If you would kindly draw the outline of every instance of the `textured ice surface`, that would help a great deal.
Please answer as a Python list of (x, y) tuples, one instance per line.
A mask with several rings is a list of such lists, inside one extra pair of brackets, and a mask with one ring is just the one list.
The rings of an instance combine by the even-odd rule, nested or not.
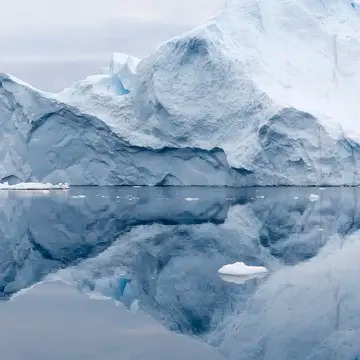
[[(4, 144), (0, 157), (2, 165), (0, 180), (8, 176), (15, 181), (42, 180), (57, 182), (68, 181), (72, 184), (90, 184), (255, 185), (352, 185), (360, 183), (360, 131), (358, 124), (360, 113), (360, 11), (347, 0), (228, 0), (224, 11), (192, 31), (166, 42), (155, 53), (141, 61), (123, 54), (115, 54), (109, 68), (101, 74), (90, 77), (59, 94), (39, 94), (36, 90), (3, 76), (0, 80), (0, 138)], [(29, 119), (39, 129), (29, 129)], [(61, 103), (75, 106), (79, 111)], [(23, 152), (29, 146), (29, 155)]]
[(0, 75), (0, 137), (2, 145), (0, 149), (0, 182), (7, 182), (12, 185), (22, 182), (67, 183), (74, 185), (213, 185), (228, 184), (235, 181), (237, 174), (229, 168), (225, 154), (219, 149), (208, 151), (192, 148), (170, 148), (154, 149), (130, 145), (124, 138), (114, 133), (110, 127), (96, 117), (85, 115), (73, 107), (62, 103), (21, 83), (6, 75)]
[(132, 144), (154, 148), (190, 146), (209, 150), (217, 147), (223, 150), (230, 165), (238, 170), (242, 175), (237, 184), (261, 184), (265, 185), (290, 184), (359, 184), (359, 153), (357, 120), (360, 114), (359, 96), (360, 50), (358, 39), (360, 32), (359, 11), (353, 8), (349, 1), (335, 0), (324, 2), (316, 0), (285, 1), (275, 0), (228, 0), (226, 8), (221, 14), (194, 30), (168, 42), (138, 65), (139, 90), (125, 97), (117, 97), (111, 105), (101, 96), (93, 103), (76, 104), (110, 124)]

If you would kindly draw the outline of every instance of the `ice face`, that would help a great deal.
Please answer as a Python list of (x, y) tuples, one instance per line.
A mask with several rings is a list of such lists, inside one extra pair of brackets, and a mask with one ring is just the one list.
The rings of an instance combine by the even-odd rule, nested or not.
[(138, 87), (130, 96), (112, 99), (97, 96), (91, 101), (73, 103), (85, 111), (100, 117), (132, 144), (143, 147), (160, 148), (168, 146), (210, 149), (217, 147), (223, 150), (230, 165), (244, 175), (238, 184), (276, 185), (359, 184), (358, 165), (359, 157), (357, 120), (360, 114), (358, 89), (360, 69), (360, 49), (358, 39), (360, 32), (359, 14), (348, 1), (334, 0), (323, 2), (315, 0), (288, 1), (242, 0), (229, 0), (224, 11), (216, 17), (190, 32), (169, 41), (137, 65)]
[(166, 148), (159, 150), (143, 147), (132, 146), (118, 134), (114, 133), (110, 127), (97, 118), (84, 114), (72, 107), (61, 103), (23, 84), (18, 83), (4, 74), (0, 79), (0, 120), (1, 128), (0, 135), (3, 145), (0, 150), (0, 182), (18, 183), (22, 182), (67, 183), (74, 185), (218, 185), (235, 183), (237, 174), (230, 168), (222, 151), (218, 149), (209, 151), (193, 148)]
[[(107, 72), (90, 77), (59, 94), (44, 94), (13, 80), (10, 91), (9, 77), (2, 80), (0, 109), (5, 149), (1, 155), (4, 177), (23, 180), (33, 178), (55, 182), (65, 181), (64, 176), (74, 184), (127, 184), (274, 185), (356, 185), (360, 184), (359, 165), (359, 130), (356, 124), (360, 114), (360, 47), (358, 39), (360, 35), (359, 11), (348, 1), (340, 0), (321, 1), (317, 0), (284, 1), (278, 0), (229, 0), (224, 11), (192, 31), (168, 41), (150, 56), (140, 61), (125, 54), (115, 54)], [(43, 119), (38, 135), (45, 136), (44, 129), (51, 134), (47, 145), (58, 149), (56, 157), (53, 152), (50, 162), (57, 164), (44, 172), (37, 164), (30, 163), (22, 149), (26, 145), (9, 135), (14, 118), (22, 130), (28, 127), (26, 119), (29, 115), (34, 120)], [(72, 146), (61, 147), (65, 140), (68, 146), (72, 132), (68, 127), (76, 127), (76, 133), (87, 132), (83, 138), (97, 146), (78, 144), (79, 139), (71, 138)], [(65, 122), (52, 119), (59, 114), (54, 108), (62, 109), (62, 120), (66, 119), (66, 133), (70, 134), (61, 141), (51, 133), (65, 134), (58, 124)], [(156, 158), (156, 175), (147, 165), (147, 157)], [(49, 158), (49, 149), (42, 148), (35, 156)], [(71, 155), (80, 159), (76, 167), (70, 155), (63, 152), (71, 148)], [(74, 122), (72, 105), (80, 110)], [(8, 105), (14, 101), (21, 105), (16, 109)], [(50, 120), (41, 115), (53, 113)], [(110, 144), (105, 144), (104, 138), (111, 138)], [(116, 169), (125, 162), (126, 169)], [(107, 128), (99, 134), (98, 127)], [(7, 144), (8, 138), (17, 146)], [(86, 124), (81, 129), (79, 123)]]

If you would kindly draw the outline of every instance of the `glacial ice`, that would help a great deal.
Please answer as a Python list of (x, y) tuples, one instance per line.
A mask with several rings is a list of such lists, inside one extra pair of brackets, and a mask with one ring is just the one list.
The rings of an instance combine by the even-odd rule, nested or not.
[(10, 184), (6, 182), (4, 183), (0, 183), (0, 190), (65, 190), (69, 189), (69, 185), (65, 183), (61, 183), (53, 185), (54, 184), (48, 183), (44, 184), (40, 183), (20, 183), (12, 185), (8, 185)]
[(154, 149), (130, 145), (126, 140), (114, 133), (110, 127), (96, 117), (84, 114), (72, 106), (66, 105), (24, 84), (17, 83), (13, 78), (6, 75), (0, 75), (0, 137), (2, 144), (0, 151), (0, 182), (7, 182), (11, 185), (23, 182), (66, 183), (74, 185), (219, 185), (230, 183), (237, 173), (231, 173), (224, 154), (219, 148), (209, 151), (192, 148), (170, 148)]
[(252, 275), (266, 273), (269, 271), (264, 267), (262, 266), (251, 266), (247, 265), (243, 262), (236, 262), (236, 263), (224, 265), (218, 271), (218, 273), (223, 275), (242, 276)]
[[(2, 128), (0, 136), (4, 145), (0, 153), (0, 180), (17, 182), (29, 180), (59, 182), (67, 181), (72, 184), (143, 185), (360, 185), (360, 129), (357, 124), (360, 113), (360, 11), (345, 0), (304, 0), (292, 1), (270, 0), (227, 0), (224, 11), (192, 31), (168, 41), (150, 56), (140, 61), (127, 55), (115, 54), (108, 70), (80, 82), (58, 94), (41, 93), (4, 75), (0, 77), (0, 120)], [(29, 146), (29, 155), (24, 149)]]

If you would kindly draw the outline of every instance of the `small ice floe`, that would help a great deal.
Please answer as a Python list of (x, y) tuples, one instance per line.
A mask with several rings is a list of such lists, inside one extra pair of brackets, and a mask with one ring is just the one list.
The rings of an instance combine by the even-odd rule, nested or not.
[(131, 196), (127, 196), (127, 200), (132, 201), (134, 201), (139, 200), (139, 197)]
[(0, 190), (66, 190), (70, 188), (70, 185), (66, 183), (53, 184), (49, 183), (36, 183), (32, 182), (26, 183), (22, 183), (11, 185), (10, 185), (6, 182), (4, 183), (0, 183)]
[(87, 197), (84, 195), (75, 195), (71, 197), (74, 199), (82, 199)]
[(326, 189), (324, 187), (320, 187), (319, 190), (322, 191)]
[(243, 284), (249, 280), (256, 278), (263, 277), (267, 275), (268, 271), (265, 267), (259, 266), (249, 266), (242, 262), (236, 262), (238, 263), (229, 264), (224, 266), (218, 270), (221, 278), (225, 281), (234, 283), (239, 284)]
[(141, 186), (133, 186), (133, 188), (141, 188)]
[(297, 200), (300, 198), (297, 196), (295, 196), (294, 199)]
[(263, 273), (268, 273), (268, 271), (265, 267), (259, 266), (249, 266), (247, 265), (243, 262), (237, 262), (235, 263), (226, 265), (220, 268), (218, 271), (219, 274), (226, 275), (238, 276)]
[(185, 199), (186, 201), (190, 202), (194, 201), (198, 201), (201, 199), (197, 198), (193, 198), (189, 197)]
[(323, 228), (319, 228), (318, 231), (323, 232), (325, 230)]
[(320, 196), (315, 194), (311, 194), (309, 197), (309, 199), (311, 202), (315, 202), (319, 200), (320, 198)]

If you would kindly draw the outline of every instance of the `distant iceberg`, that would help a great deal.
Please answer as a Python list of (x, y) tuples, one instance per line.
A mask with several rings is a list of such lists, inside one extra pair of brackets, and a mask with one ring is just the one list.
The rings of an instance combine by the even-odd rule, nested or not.
[(6, 182), (4, 183), (0, 183), (0, 190), (66, 190), (70, 188), (69, 184), (65, 183), (61, 183), (53, 185), (54, 184), (48, 183), (38, 183), (32, 182), (26, 183), (22, 183), (11, 185)]
[(237, 262), (235, 263), (226, 265), (222, 267), (218, 270), (218, 273), (222, 275), (241, 276), (255, 275), (260, 274), (268, 273), (268, 271), (265, 267), (259, 266), (249, 266), (247, 265), (243, 262)]

